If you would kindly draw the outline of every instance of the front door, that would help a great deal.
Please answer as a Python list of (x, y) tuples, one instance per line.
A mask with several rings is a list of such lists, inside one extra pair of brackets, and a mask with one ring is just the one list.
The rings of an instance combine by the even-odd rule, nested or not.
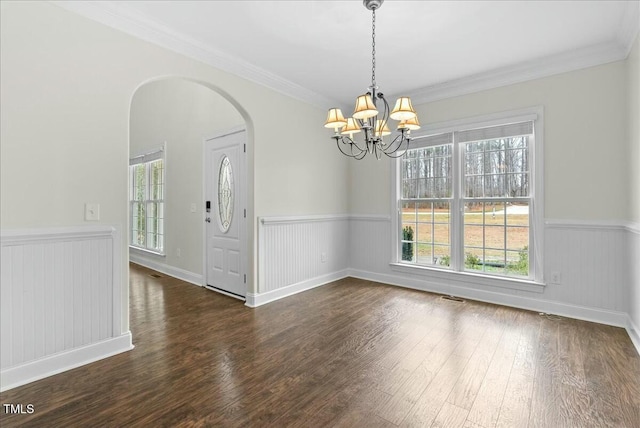
[(241, 299), (246, 299), (246, 249), (244, 244), (246, 240), (245, 169), (245, 148), (246, 132), (245, 130), (205, 140), (205, 161), (206, 233), (206, 283), (207, 287)]

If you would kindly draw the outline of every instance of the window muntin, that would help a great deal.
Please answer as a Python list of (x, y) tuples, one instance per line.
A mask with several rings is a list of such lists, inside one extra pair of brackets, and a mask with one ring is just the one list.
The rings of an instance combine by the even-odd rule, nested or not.
[(161, 151), (134, 158), (130, 162), (130, 246), (143, 249), (162, 254), (164, 253), (164, 217), (165, 166)]
[(464, 194), (466, 198), (489, 197), (529, 197), (529, 135), (493, 140), (478, 141), (464, 144)]
[(463, 224), (464, 270), (519, 277), (529, 277), (529, 248), (530, 232), (529, 197), (530, 193), (529, 146), (530, 134), (460, 143), (464, 161), (462, 166), (463, 182), (462, 200), (464, 209)]
[(492, 274), (521, 277), (529, 277), (529, 254), (530, 224), (529, 205), (524, 202), (513, 204), (505, 201), (497, 202), (485, 202), (464, 203), (463, 241), (464, 245), (464, 271), (478, 271)]
[(402, 190), (401, 201), (401, 237), (402, 258), (403, 262), (421, 265), (434, 265), (449, 266), (451, 254), (450, 235), (451, 206), (450, 201), (452, 194), (452, 165), (453, 153), (451, 144), (424, 147), (407, 151), (401, 161), (401, 186)]
[[(532, 157), (534, 141), (532, 120), (482, 128), (452, 131), (444, 134), (416, 138), (418, 148), (407, 151), (398, 164), (401, 169), (399, 176), (400, 234), (401, 249), (412, 243), (416, 254), (408, 261), (405, 256), (398, 258), (401, 263), (448, 268), (454, 271), (479, 273), (523, 279), (534, 279), (531, 248), (533, 237)], [(434, 166), (435, 141), (447, 141), (452, 143), (443, 145), (453, 154), (448, 174), (437, 177), (451, 182), (449, 194), (438, 193), (430, 184), (436, 182), (427, 180), (426, 192), (420, 193), (420, 165)], [(408, 204), (407, 201), (432, 203), (448, 215), (446, 227), (424, 213), (428, 207)], [(402, 231), (410, 225), (414, 230), (422, 227), (423, 233), (415, 234), (410, 241)], [(447, 240), (432, 237), (438, 230), (441, 236), (446, 229), (449, 234)], [(448, 254), (442, 251), (441, 244), (447, 244)], [(427, 196), (439, 196), (435, 201)], [(424, 231), (426, 226), (431, 226), (431, 231)]]
[(144, 164), (130, 166), (131, 176), (131, 184), (132, 188), (130, 201), (131, 223), (131, 238), (130, 243), (135, 246), (141, 247), (145, 247), (146, 243), (146, 206), (145, 202), (146, 196), (146, 169)]

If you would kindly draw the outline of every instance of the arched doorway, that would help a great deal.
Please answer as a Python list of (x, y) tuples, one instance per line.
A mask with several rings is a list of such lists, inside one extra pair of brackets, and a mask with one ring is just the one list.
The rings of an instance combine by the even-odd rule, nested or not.
[[(208, 259), (206, 252), (206, 218), (214, 212), (211, 199), (208, 213), (205, 192), (205, 157), (204, 142), (207, 137), (223, 134), (233, 129), (245, 129), (247, 147), (251, 147), (252, 130), (248, 114), (227, 94), (209, 83), (178, 77), (149, 80), (138, 87), (131, 99), (129, 131), (130, 165), (129, 228), (130, 260), (159, 272), (199, 285), (206, 285)], [(243, 238), (245, 253), (241, 255), (246, 271), (240, 274), (251, 278), (251, 228), (246, 226)], [(240, 209), (251, 212), (251, 162), (247, 161), (244, 179), (248, 204)]]

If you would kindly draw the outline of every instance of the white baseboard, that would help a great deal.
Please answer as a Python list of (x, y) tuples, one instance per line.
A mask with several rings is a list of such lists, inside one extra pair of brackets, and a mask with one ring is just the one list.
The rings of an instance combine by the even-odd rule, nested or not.
[(131, 262), (154, 270), (195, 285), (202, 286), (203, 282), (203, 278), (202, 274), (198, 274), (179, 268), (145, 258), (130, 251), (129, 257)]
[(305, 291), (318, 287), (337, 280), (342, 279), (348, 276), (348, 270), (345, 269), (328, 274), (313, 278), (275, 290), (263, 293), (247, 293), (246, 301), (245, 305), (253, 308)]
[(69, 370), (133, 349), (131, 332), (127, 332), (118, 337), (105, 340), (81, 347), (65, 351), (0, 371), (0, 391), (4, 391)]
[(640, 355), (640, 330), (637, 325), (636, 326), (631, 318), (632, 317), (628, 317), (628, 321), (627, 323), (626, 330), (639, 355)]
[(552, 314), (609, 325), (626, 328), (628, 324), (628, 315), (625, 313), (562, 303), (527, 297), (511, 295), (491, 291), (481, 290), (458, 286), (403, 277), (357, 270), (348, 270), (349, 276), (413, 289), (456, 296), (479, 301)]

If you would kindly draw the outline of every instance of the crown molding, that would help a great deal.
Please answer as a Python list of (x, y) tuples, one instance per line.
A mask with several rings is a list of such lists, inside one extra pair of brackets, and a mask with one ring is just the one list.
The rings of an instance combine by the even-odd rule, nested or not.
[[(202, 62), (245, 79), (320, 108), (329, 108), (343, 103), (312, 91), (243, 60), (206, 45), (199, 41), (174, 31), (115, 1), (52, 1), (52, 3), (70, 11), (164, 48)], [(613, 41), (489, 71), (414, 90), (412, 98), (415, 105), (473, 93), (608, 63), (625, 59), (628, 55), (634, 43), (640, 27), (640, 8), (638, 2), (628, 2), (624, 17)]]
[(621, 45), (626, 47), (625, 52), (625, 58), (628, 56), (634, 44), (639, 31), (640, 31), (640, 1), (630, 1), (625, 4), (626, 8), (621, 24), (617, 31), (616, 38)]
[(430, 86), (414, 91), (412, 98), (415, 105), (473, 93), (537, 79), (621, 60), (625, 59), (627, 55), (627, 48), (616, 41), (593, 46), (522, 63), (512, 66), (496, 69), (466, 77)]
[(559, 74), (626, 59), (634, 44), (640, 28), (640, 1), (628, 1), (626, 5), (626, 9), (621, 23), (613, 41), (518, 64), (513, 66), (505, 67), (426, 87), (416, 90), (412, 96), (415, 105), (473, 93)]
[(202, 62), (224, 71), (269, 88), (283, 94), (323, 109), (339, 104), (337, 101), (316, 93), (290, 81), (241, 59), (211, 47), (195, 39), (188, 37), (150, 19), (141, 14), (114, 1), (52, 1), (50, 2), (69, 11), (98, 22), (146, 41), (180, 54)]

